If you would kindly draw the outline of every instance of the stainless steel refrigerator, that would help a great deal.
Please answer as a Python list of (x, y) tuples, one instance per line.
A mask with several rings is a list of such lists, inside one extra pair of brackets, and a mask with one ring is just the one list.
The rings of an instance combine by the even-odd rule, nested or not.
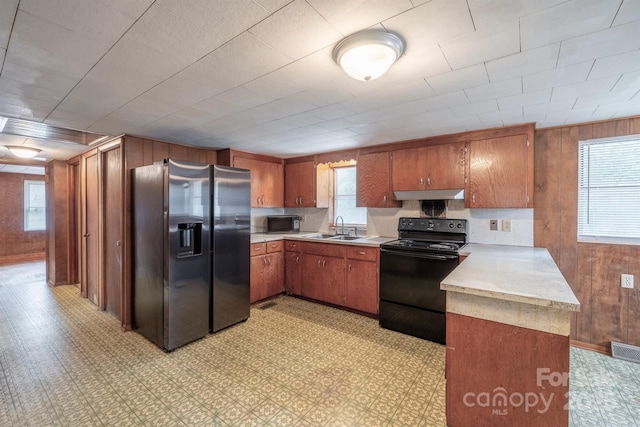
[(211, 169), (212, 196), (211, 201), (211, 222), (213, 230), (211, 242), (212, 281), (210, 307), (210, 331), (215, 332), (247, 319), (250, 311), (249, 294), (250, 266), (250, 237), (251, 195), (250, 174), (248, 170), (215, 165)]
[(134, 252), (133, 319), (136, 330), (167, 352), (206, 335), (209, 331), (210, 257), (210, 165), (168, 159), (158, 164), (135, 168), (132, 173), (133, 197), (133, 240)]

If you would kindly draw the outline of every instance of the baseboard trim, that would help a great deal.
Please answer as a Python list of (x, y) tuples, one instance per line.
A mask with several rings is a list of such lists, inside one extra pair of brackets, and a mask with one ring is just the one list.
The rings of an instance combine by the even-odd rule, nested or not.
[(594, 344), (588, 343), (583, 342), (575, 340), (570, 340), (570, 345), (574, 347), (595, 352), (603, 354), (610, 356), (611, 355), (610, 346), (602, 346)]
[(35, 253), (21, 254), (0, 256), (0, 265), (9, 265), (37, 261), (41, 261), (45, 260), (45, 252), (37, 252)]

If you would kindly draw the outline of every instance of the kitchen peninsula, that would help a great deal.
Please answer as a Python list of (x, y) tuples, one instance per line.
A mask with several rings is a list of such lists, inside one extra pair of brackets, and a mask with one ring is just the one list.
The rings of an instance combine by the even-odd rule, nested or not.
[(469, 244), (462, 251), (469, 257), (441, 282), (441, 289), (447, 291), (447, 338), (446, 361), (447, 396), (447, 423), (451, 427), (473, 425), (512, 426), (516, 420), (519, 425), (536, 426), (568, 426), (569, 372), (569, 337), (572, 312), (579, 311), (580, 304), (546, 249), (539, 248)]

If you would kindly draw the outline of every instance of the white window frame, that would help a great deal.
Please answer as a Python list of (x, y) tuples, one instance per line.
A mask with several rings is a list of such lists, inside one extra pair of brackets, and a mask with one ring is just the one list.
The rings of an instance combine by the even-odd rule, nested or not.
[[(583, 242), (592, 242), (640, 245), (640, 224), (637, 220), (640, 210), (640, 161), (635, 161), (640, 152), (640, 134), (622, 137), (594, 139), (579, 142), (578, 155), (578, 199), (577, 240)], [(617, 152), (602, 152), (608, 147)]]
[[(24, 198), (24, 215), (23, 225), (24, 231), (42, 231), (46, 230), (46, 191), (45, 182), (40, 180), (24, 180), (24, 190), (23, 194)], [(43, 200), (43, 206), (39, 206), (33, 207), (30, 202), (31, 199), (30, 194), (31, 189), (31, 185), (35, 185), (42, 186), (45, 192), (45, 200)], [(44, 212), (45, 218), (44, 223), (42, 227), (32, 225), (30, 219), (29, 212), (36, 209), (40, 209)]]
[[(338, 224), (336, 220), (340, 214), (336, 209), (336, 201), (339, 200), (337, 192), (338, 181), (336, 177), (336, 172), (341, 169), (352, 168), (357, 171), (357, 164), (355, 165), (348, 165), (336, 167), (333, 168), (334, 177), (333, 182), (332, 206), (334, 222), (334, 227), (338, 227), (342, 225), (342, 223)], [(345, 227), (348, 226), (356, 226), (360, 230), (365, 229), (367, 225), (366, 222), (366, 212), (365, 213), (365, 222), (363, 223), (344, 222)], [(358, 197), (356, 193), (354, 193), (354, 197)], [(366, 207), (360, 208), (366, 211)]]

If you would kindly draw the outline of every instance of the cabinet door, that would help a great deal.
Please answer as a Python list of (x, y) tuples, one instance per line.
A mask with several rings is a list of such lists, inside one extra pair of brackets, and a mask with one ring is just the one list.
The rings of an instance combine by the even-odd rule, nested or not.
[(533, 172), (529, 166), (529, 159), (532, 154), (532, 148), (528, 144), (527, 134), (518, 135), (474, 141), (470, 141), (468, 147), (469, 166), (467, 187), (465, 191), (465, 205), (470, 208), (524, 208), (532, 206), (532, 201), (530, 197), (530, 187), (533, 181)]
[(346, 301), (345, 294), (345, 263), (344, 258), (330, 257), (322, 257), (322, 278), (321, 276), (322, 294), (322, 300), (329, 303), (337, 305), (345, 305)]
[(285, 207), (315, 207), (316, 192), (315, 183), (315, 170), (313, 161), (306, 161), (306, 162), (287, 164), (285, 168)]
[(297, 295), (301, 295), (301, 270), (302, 256), (300, 252), (286, 252), (285, 257), (285, 287), (288, 294)]
[(465, 160), (464, 143), (454, 143), (448, 144), (425, 147), (426, 181), (426, 188), (432, 190), (464, 188)]
[(306, 297), (318, 300), (323, 300), (323, 293), (322, 280), (323, 276), (322, 263), (322, 256), (317, 256), (305, 254), (302, 260), (302, 273), (301, 294)]
[(360, 207), (400, 207), (402, 202), (394, 202), (391, 190), (390, 152), (376, 153), (365, 154), (358, 156), (357, 165), (357, 182), (356, 205)]
[(265, 166), (265, 179), (263, 185), (264, 198), (262, 207), (284, 207), (284, 166), (280, 163), (264, 162)]
[(349, 259), (347, 262), (347, 283), (346, 287), (347, 297), (347, 306), (353, 309), (373, 314), (378, 314), (378, 270), (377, 263), (373, 262)]
[(267, 258), (268, 278), (267, 283), (267, 297), (268, 297), (280, 294), (284, 291), (284, 256), (282, 252), (269, 254)]
[(282, 164), (235, 156), (233, 161), (234, 167), (242, 168), (251, 170), (251, 206), (260, 208), (267, 207), (283, 207), (284, 203), (284, 174)]
[(268, 272), (267, 255), (261, 255), (259, 256), (254, 256), (250, 258), (250, 302), (253, 303), (267, 297), (267, 287), (269, 278), (268, 277)]
[(421, 190), (425, 189), (426, 179), (425, 175), (426, 170), (425, 159), (425, 146), (420, 148), (397, 150), (392, 152), (392, 181), (393, 191), (402, 191)]

